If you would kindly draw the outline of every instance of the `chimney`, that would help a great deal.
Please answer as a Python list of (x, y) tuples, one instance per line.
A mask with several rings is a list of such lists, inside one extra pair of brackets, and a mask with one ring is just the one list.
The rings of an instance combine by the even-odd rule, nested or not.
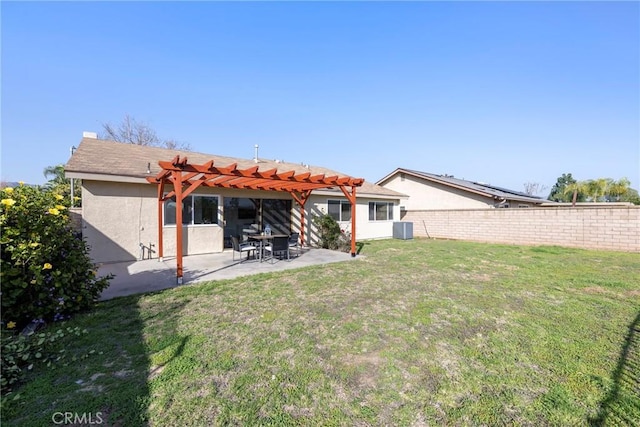
[(84, 131), (83, 134), (83, 138), (97, 139), (98, 137), (96, 132), (92, 132)]

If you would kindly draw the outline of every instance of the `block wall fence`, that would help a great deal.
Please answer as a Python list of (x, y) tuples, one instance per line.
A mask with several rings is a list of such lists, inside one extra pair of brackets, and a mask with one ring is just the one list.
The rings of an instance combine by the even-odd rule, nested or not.
[(556, 245), (560, 246), (633, 252), (640, 252), (640, 206), (628, 207), (578, 207), (510, 209), (438, 210), (407, 211), (401, 220), (413, 223), (413, 233), (415, 237), (425, 237), (501, 243), (533, 245)]

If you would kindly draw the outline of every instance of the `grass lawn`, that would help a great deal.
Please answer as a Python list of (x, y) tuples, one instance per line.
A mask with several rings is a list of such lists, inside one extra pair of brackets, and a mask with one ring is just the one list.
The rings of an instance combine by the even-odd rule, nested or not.
[(99, 415), (104, 425), (132, 426), (139, 425), (337, 425), (342, 426), (403, 425), (640, 425), (640, 254), (590, 251), (552, 247), (523, 247), (421, 239), (410, 241), (391, 240), (366, 242), (359, 260), (229, 280), (192, 285), (153, 294), (121, 298), (99, 304), (97, 309), (63, 325), (85, 328), (89, 331), (67, 348), (77, 361), (35, 370), (3, 407), (2, 425), (50, 425), (55, 412)]

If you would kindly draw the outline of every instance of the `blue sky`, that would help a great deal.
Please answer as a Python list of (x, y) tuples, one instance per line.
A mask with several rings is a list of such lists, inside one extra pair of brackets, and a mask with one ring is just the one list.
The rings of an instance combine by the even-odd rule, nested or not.
[(68, 161), (70, 147), (79, 143), (83, 131), (100, 131), (104, 122), (118, 123), (126, 114), (151, 125), (160, 136), (188, 143), (196, 151), (251, 159), (254, 144), (260, 144), (260, 157), (320, 165), (375, 182), (398, 167), (448, 174), (522, 191), (524, 182), (537, 182), (551, 187), (562, 173), (572, 173), (576, 179), (629, 177), (634, 188), (640, 187), (640, 5), (636, 2), (193, 2), (66, 2), (2, 2), (2, 141), (1, 180), (44, 184), (43, 168)]

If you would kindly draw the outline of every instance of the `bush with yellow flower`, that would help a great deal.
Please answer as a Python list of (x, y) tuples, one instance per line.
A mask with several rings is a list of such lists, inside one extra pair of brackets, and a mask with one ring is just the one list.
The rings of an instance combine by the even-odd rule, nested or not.
[(87, 244), (72, 230), (67, 208), (62, 197), (54, 192), (24, 185), (0, 190), (0, 225), (2, 232), (0, 239), (1, 254), (0, 279), (2, 283), (1, 322), (3, 330), (21, 330), (27, 325), (34, 322), (47, 323), (65, 319), (75, 313), (90, 308), (108, 284), (110, 277), (96, 277), (93, 272), (96, 268), (89, 257)]

